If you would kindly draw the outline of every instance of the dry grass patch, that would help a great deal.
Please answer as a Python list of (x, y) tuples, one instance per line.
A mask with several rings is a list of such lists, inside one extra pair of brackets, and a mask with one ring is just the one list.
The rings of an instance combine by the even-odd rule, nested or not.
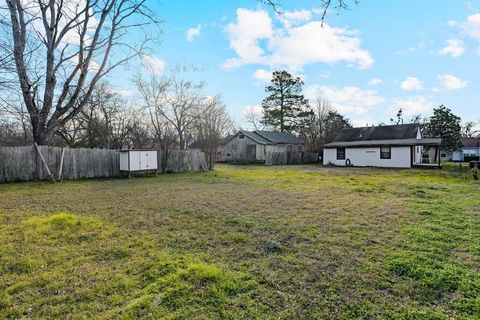
[(165, 175), (153, 178), (72, 181), (53, 185), (46, 183), (8, 184), (0, 187), (0, 319), (34, 318), (213, 319), (372, 318), (410, 319), (477, 318), (480, 314), (480, 225), (480, 188), (478, 183), (450, 170), (438, 171), (321, 168), (316, 166), (278, 167), (246, 166), (219, 166), (209, 173)]

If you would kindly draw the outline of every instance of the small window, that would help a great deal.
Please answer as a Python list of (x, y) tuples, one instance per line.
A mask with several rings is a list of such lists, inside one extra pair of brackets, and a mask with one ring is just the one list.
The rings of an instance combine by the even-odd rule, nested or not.
[(298, 151), (302, 151), (302, 146), (298, 146)]
[(444, 158), (448, 156), (447, 155), (446, 153), (442, 153), (441, 156), (442, 157)]
[(338, 148), (336, 149), (337, 155), (337, 160), (345, 160), (345, 148)]
[(380, 158), (383, 159), (391, 159), (391, 147), (389, 146), (382, 146), (380, 150)]
[(245, 139), (245, 135), (243, 134), (239, 134), (239, 136), (238, 136), (240, 140), (241, 140)]

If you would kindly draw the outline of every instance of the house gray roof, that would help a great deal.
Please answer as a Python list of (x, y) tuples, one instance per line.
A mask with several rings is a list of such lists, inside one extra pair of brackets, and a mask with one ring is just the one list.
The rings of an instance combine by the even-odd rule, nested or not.
[(325, 145), (324, 148), (349, 147), (364, 147), (383, 146), (387, 145), (394, 146), (419, 146), (423, 145), (428, 146), (436, 146), (440, 145), (442, 140), (439, 138), (417, 139), (415, 138), (413, 139), (400, 139), (378, 140), (356, 141), (345, 141), (333, 142)]
[(257, 131), (259, 130), (255, 131), (254, 132), (254, 133), (263, 137), (272, 143), (277, 144), (303, 144), (304, 142), (303, 140), (290, 133), (284, 132), (262, 131)]
[(251, 139), (260, 144), (270, 145), (275, 144), (303, 144), (304, 142), (303, 140), (290, 133), (283, 132), (261, 131), (258, 130), (252, 131), (241, 130), (234, 135), (225, 139), (221, 143), (225, 143), (235, 136), (240, 133), (244, 134)]
[(370, 127), (348, 128), (341, 131), (334, 141), (335, 142), (360, 141), (372, 141), (385, 140), (408, 139), (416, 139), (419, 126), (418, 124), (406, 124), (404, 125), (396, 125), (382, 126)]
[(239, 133), (243, 133), (244, 134), (250, 138), (258, 143), (263, 144), (271, 144), (273, 143), (262, 136), (258, 134), (254, 131), (250, 131), (240, 130)]
[(480, 148), (480, 138), (462, 138), (462, 143), (464, 148)]

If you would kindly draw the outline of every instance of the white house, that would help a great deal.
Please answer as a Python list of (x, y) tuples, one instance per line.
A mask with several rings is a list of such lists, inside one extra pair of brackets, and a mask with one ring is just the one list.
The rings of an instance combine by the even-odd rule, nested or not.
[[(440, 167), (439, 147), (441, 143), (441, 139), (435, 138), (426, 139), (422, 138), (420, 127), (416, 124), (407, 124), (405, 125), (400, 125), (354, 128), (345, 129), (336, 137), (335, 141), (324, 146), (323, 161), (323, 165), (374, 167), (403, 168), (422, 167)], [(427, 151), (433, 148), (437, 148), (436, 159), (430, 158)]]
[(480, 160), (480, 138), (462, 138), (462, 149), (452, 152), (442, 152), (441, 157), (442, 155), (442, 161), (451, 161), (460, 162), (465, 161)]
[(254, 163), (264, 163), (268, 152), (294, 151), (301, 152), (305, 152), (305, 145), (303, 140), (290, 133), (283, 132), (263, 131), (258, 130), (252, 131), (240, 130), (235, 134), (223, 140), (218, 149), (218, 161), (223, 162)]

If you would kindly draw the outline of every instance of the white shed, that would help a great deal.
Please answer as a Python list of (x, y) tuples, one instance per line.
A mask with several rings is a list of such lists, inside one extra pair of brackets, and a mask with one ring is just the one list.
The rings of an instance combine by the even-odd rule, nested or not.
[(157, 151), (153, 150), (127, 150), (120, 152), (120, 171), (129, 172), (143, 171), (158, 170)]

